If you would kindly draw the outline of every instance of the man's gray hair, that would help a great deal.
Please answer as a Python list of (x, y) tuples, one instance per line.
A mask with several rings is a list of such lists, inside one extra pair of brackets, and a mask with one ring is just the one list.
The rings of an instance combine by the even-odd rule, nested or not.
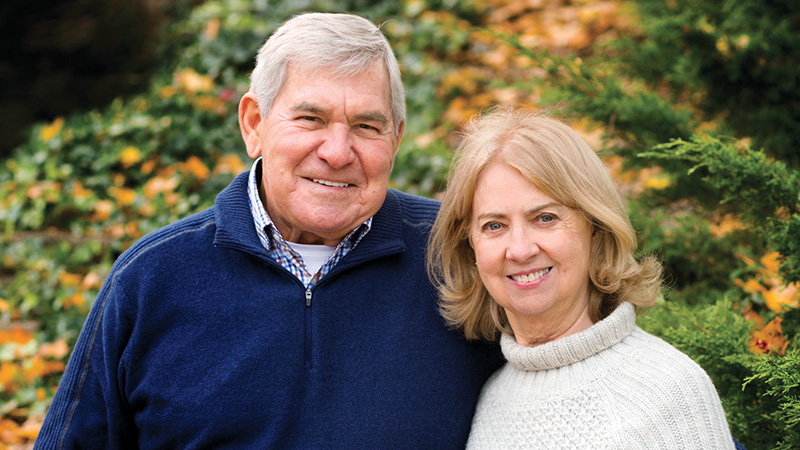
[(361, 17), (349, 14), (327, 13), (306, 13), (293, 17), (278, 28), (259, 50), (251, 79), (250, 91), (256, 95), (262, 116), (266, 117), (271, 112), (273, 105), (285, 82), (289, 65), (304, 71), (334, 70), (337, 76), (352, 76), (361, 73), (380, 60), (387, 70), (391, 99), (392, 116), (395, 134), (399, 134), (399, 126), (405, 119), (405, 95), (398, 63), (387, 39), (373, 23)]

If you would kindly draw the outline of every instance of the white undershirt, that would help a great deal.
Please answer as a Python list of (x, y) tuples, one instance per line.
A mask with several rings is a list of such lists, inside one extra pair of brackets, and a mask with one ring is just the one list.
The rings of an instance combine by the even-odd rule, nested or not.
[(301, 244), (287, 241), (287, 244), (300, 255), (305, 265), (308, 269), (311, 275), (315, 275), (333, 254), (336, 248), (335, 246), (319, 245)]

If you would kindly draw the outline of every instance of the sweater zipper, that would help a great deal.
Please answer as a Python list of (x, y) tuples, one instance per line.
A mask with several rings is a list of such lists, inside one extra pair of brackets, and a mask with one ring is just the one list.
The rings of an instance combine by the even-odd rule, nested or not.
[(306, 288), (305, 295), (305, 335), (304, 356), (306, 369), (311, 369), (311, 358), (312, 336), (311, 310), (312, 300), (312, 292), (310, 286)]

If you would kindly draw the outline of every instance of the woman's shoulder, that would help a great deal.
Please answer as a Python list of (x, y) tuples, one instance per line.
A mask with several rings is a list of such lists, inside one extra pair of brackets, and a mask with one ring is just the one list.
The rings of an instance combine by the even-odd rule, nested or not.
[(719, 402), (718, 395), (711, 379), (702, 367), (687, 355), (667, 342), (636, 327), (624, 343), (628, 346), (625, 362), (617, 368), (620, 380), (627, 380), (626, 390), (640, 390), (640, 394), (655, 399), (661, 398), (669, 402), (680, 400), (686, 404), (711, 402), (715, 403)]

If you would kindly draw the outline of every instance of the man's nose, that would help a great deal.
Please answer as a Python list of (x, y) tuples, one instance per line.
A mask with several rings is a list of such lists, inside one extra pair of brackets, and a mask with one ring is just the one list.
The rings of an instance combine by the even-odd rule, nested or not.
[(332, 167), (336, 169), (342, 168), (353, 162), (355, 155), (353, 148), (353, 137), (349, 126), (342, 124), (331, 124), (328, 129), (324, 141), (317, 149), (317, 155), (320, 159), (324, 160)]

